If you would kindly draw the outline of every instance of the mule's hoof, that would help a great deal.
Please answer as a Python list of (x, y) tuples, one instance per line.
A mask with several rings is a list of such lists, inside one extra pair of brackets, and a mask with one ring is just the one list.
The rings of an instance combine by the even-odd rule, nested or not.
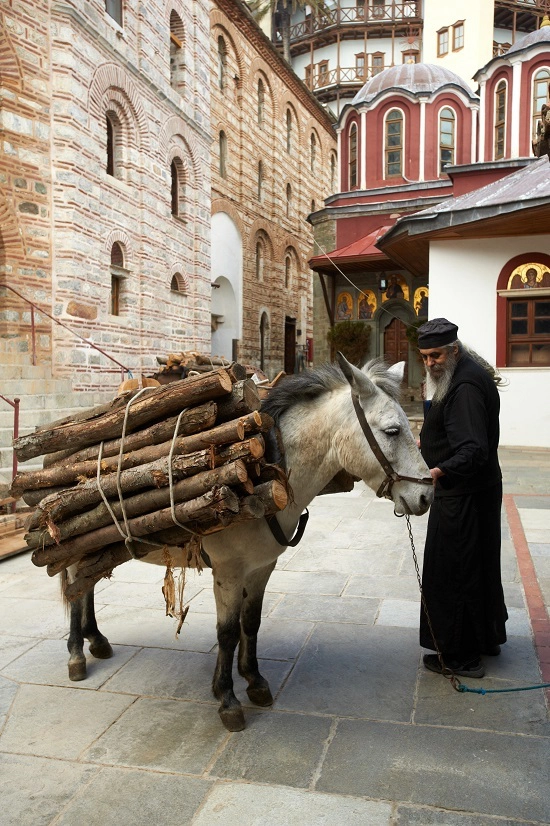
[(110, 644), (106, 638), (98, 642), (90, 644), (89, 649), (90, 653), (96, 658), (103, 659), (111, 658), (113, 655), (113, 650)]
[(268, 686), (264, 687), (248, 687), (246, 690), (250, 701), (256, 705), (263, 707), (267, 707), (272, 705), (274, 701), (270, 690)]
[(80, 681), (85, 679), (87, 675), (86, 664), (86, 660), (80, 660), (76, 661), (68, 662), (68, 676), (71, 681)]
[(217, 711), (225, 728), (231, 732), (242, 731), (245, 727), (245, 718), (241, 707), (235, 707), (231, 708), (225, 709), (222, 708)]

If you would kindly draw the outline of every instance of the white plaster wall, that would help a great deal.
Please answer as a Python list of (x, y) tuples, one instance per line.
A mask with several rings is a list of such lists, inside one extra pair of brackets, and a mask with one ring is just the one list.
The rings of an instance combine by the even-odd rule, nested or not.
[[(526, 236), (521, 238), (507, 238), (430, 242), (429, 284), (430, 288), (430, 318), (445, 317), (459, 325), (459, 339), (472, 347), (491, 363), (496, 363), (496, 285), (501, 268), (514, 256), (529, 252), (539, 252), (550, 254), (550, 236)], [(500, 374), (508, 380), (508, 386), (501, 391), (501, 445), (550, 447), (550, 368), (500, 368)]]
[(243, 263), (242, 240), (238, 229), (228, 213), (220, 212), (212, 216), (211, 252), (212, 270), (212, 282), (222, 285), (217, 289), (213, 288), (211, 313), (224, 315), (225, 321), (212, 336), (212, 346), (217, 348), (216, 353), (231, 359), (231, 344), (233, 338), (241, 339), (242, 333), (243, 279)]
[[(438, 0), (424, 0), (423, 62), (442, 66), (458, 74), (475, 88), (472, 78), (476, 71), (492, 58), (494, 23), (494, 0), (462, 0), (458, 5)], [(452, 52), (452, 25), (460, 20), (464, 20), (464, 47), (456, 52)], [(449, 52), (440, 58), (437, 54), (437, 31), (444, 27), (449, 27)]]

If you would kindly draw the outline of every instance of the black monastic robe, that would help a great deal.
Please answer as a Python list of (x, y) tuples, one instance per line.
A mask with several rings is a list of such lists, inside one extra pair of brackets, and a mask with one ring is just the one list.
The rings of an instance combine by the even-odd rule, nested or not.
[[(430, 510), (424, 558), (422, 585), (432, 626), (439, 648), (447, 657), (464, 661), (506, 641), (505, 624), (507, 616), (502, 587), (500, 566), (502, 482), (497, 452), (499, 437), (499, 395), (491, 375), (464, 353), (458, 361), (448, 393), (442, 402), (432, 404), (426, 414), (421, 434), (421, 453), (430, 468), (439, 467), (445, 474), (436, 483), (434, 501)], [(420, 646), (436, 650), (425, 614), (421, 609)]]

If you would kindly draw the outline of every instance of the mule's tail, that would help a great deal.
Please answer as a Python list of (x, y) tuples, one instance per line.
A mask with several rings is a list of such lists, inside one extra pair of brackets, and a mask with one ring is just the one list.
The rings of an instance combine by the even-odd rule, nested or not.
[(68, 572), (65, 567), (60, 574), (60, 584), (61, 596), (66, 616), (70, 615), (71, 602), (67, 599), (65, 591), (66, 591), (66, 587), (69, 581), (68, 576)]

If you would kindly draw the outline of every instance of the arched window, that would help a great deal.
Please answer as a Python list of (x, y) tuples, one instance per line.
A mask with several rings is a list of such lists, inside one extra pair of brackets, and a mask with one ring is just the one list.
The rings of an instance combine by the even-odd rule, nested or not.
[(521, 255), (514, 258), (502, 269), (497, 282), (498, 295), (497, 300), (497, 364), (501, 366), (522, 367), (550, 367), (550, 257), (546, 254), (535, 252)]
[(494, 160), (504, 158), (505, 150), (506, 124), (506, 95), (507, 89), (505, 80), (501, 80), (498, 84), (495, 91), (494, 112)]
[(256, 280), (260, 283), (263, 279), (263, 274), (264, 252), (263, 245), (260, 239), (256, 242), (255, 259), (255, 266)]
[(334, 192), (336, 187), (336, 155), (332, 152), (330, 162), (330, 188), (331, 192)]
[(354, 122), (351, 126), (349, 134), (348, 149), (349, 189), (355, 188), (357, 185), (357, 126)]
[(289, 154), (291, 152), (292, 144), (292, 115), (290, 109), (287, 109), (286, 114), (286, 149)]
[(177, 216), (179, 213), (179, 197), (178, 172), (175, 160), (171, 161), (171, 214)]
[(227, 51), (225, 41), (223, 37), (219, 35), (218, 40), (218, 62), (217, 66), (218, 72), (218, 85), (220, 90), (224, 90), (226, 80), (227, 68)]
[(263, 165), (262, 161), (259, 161), (258, 166), (257, 192), (258, 201), (262, 201), (263, 191)]
[(106, 163), (106, 173), (114, 177), (115, 173), (114, 146), (115, 136), (115, 131), (113, 123), (109, 115), (106, 115), (106, 148), (107, 152)]
[(227, 138), (223, 129), (219, 134), (219, 173), (222, 178), (227, 178)]
[(285, 258), (285, 288), (288, 289), (291, 283), (292, 269), (292, 261), (291, 257), (288, 253)]
[(292, 205), (292, 188), (290, 183), (287, 183), (286, 190), (286, 217), (289, 218), (291, 217)]
[(389, 111), (386, 117), (385, 128), (385, 178), (403, 176), (403, 114), (400, 110), (394, 109)]
[(451, 165), (455, 163), (455, 122), (456, 120), (454, 111), (450, 107), (446, 107), (440, 110), (439, 117), (439, 174), (444, 173), (444, 168), (447, 163)]
[(181, 90), (184, 83), (184, 27), (181, 19), (175, 11), (172, 11), (170, 15), (170, 82), (173, 89)]
[(110, 261), (111, 290), (110, 293), (110, 313), (117, 316), (121, 314), (121, 300), (123, 292), (124, 279), (127, 275), (127, 271), (125, 268), (124, 255), (122, 247), (118, 242), (114, 242), (111, 248)]
[(269, 320), (266, 312), (263, 312), (260, 320), (260, 369), (265, 371), (266, 363), (266, 358), (269, 347), (268, 348), (269, 330)]
[(181, 273), (177, 272), (172, 276), (170, 290), (177, 293), (186, 294), (188, 290), (187, 282), (184, 276)]
[(316, 200), (312, 199), (311, 204), (311, 213), (315, 212), (316, 206), (315, 201)]
[(313, 174), (315, 170), (316, 150), (316, 138), (315, 133), (312, 133), (310, 137), (310, 170)]
[(265, 93), (264, 83), (263, 83), (262, 79), (259, 79), (258, 84), (258, 88), (257, 93), (258, 97), (257, 104), (257, 118), (258, 124), (261, 128), (263, 125), (264, 115)]
[(123, 25), (122, 0), (105, 0), (105, 9), (108, 15), (122, 28)]
[(537, 123), (540, 118), (541, 108), (548, 98), (549, 92), (550, 70), (545, 67), (536, 73), (533, 79), (533, 88), (532, 135), (536, 137), (537, 129)]

